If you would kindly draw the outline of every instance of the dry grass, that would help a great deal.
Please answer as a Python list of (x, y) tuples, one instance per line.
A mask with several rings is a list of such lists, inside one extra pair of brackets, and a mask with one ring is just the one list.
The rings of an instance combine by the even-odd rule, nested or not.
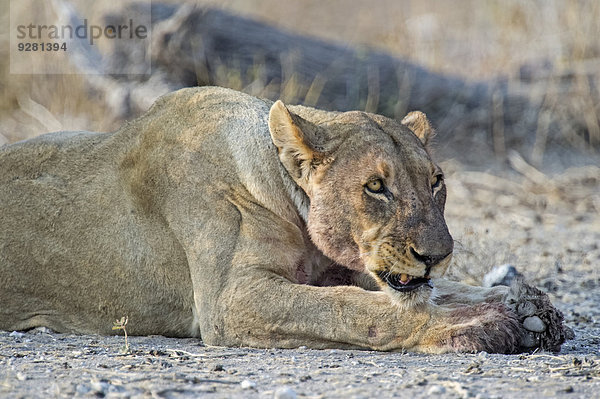
[[(0, 31), (0, 144), (4, 142), (12, 142), (32, 137), (52, 130), (85, 130), (104, 131), (116, 128), (115, 121), (105, 118), (106, 114), (103, 103), (97, 93), (93, 93), (88, 89), (82, 76), (75, 74), (76, 70), (66, 67), (74, 74), (54, 75), (29, 75), (11, 74), (9, 61), (8, 10), (8, 2), (3, 2), (0, 8), (7, 21)], [(23, 8), (23, 4), (11, 0), (11, 7)], [(37, 10), (22, 9), (21, 13), (31, 13)], [(43, 7), (36, 12), (43, 12)]]
[(449, 2), (430, 0), (380, 0), (373, 4), (355, 0), (333, 0), (325, 2), (312, 0), (295, 1), (261, 0), (198, 0), (198, 4), (215, 5), (274, 24), (285, 29), (354, 46), (373, 46), (414, 61), (438, 72), (457, 75), (470, 79), (491, 78), (499, 75), (514, 76), (522, 64), (549, 61), (564, 69), (583, 67), (582, 61), (597, 61), (600, 54), (600, 43), (597, 39), (600, 34), (600, 3), (593, 0), (575, 1), (521, 1), (517, 0), (499, 1), (460, 0)]
[[(292, 1), (270, 0), (196, 0), (196, 4), (216, 6), (272, 24), (284, 29), (358, 48), (362, 46), (375, 47), (444, 74), (456, 75), (468, 80), (505, 78), (512, 92), (526, 95), (530, 104), (543, 104), (545, 111), (537, 116), (536, 131), (523, 133), (536, 136), (533, 151), (528, 158), (536, 165), (541, 165), (549, 143), (550, 118), (559, 116), (561, 135), (571, 146), (585, 152), (600, 146), (599, 103), (600, 94), (596, 85), (600, 76), (600, 3), (593, 0), (567, 1), (491, 1), (461, 0), (450, 2), (430, 0), (380, 0), (375, 5), (356, 0), (334, 0), (326, 2), (311, 0)], [(12, 142), (58, 128), (67, 129), (112, 130), (120, 123), (110, 118), (101, 98), (85, 86), (84, 79), (77, 75), (10, 75), (8, 69), (8, 35), (2, 31), (0, 57), (0, 142)], [(506, 138), (502, 123), (496, 123), (493, 130), (493, 145), (499, 160), (506, 156)], [(240, 78), (235, 71), (221, 71), (219, 84), (241, 89)], [(510, 111), (502, 108), (503, 97), (496, 97), (490, 113), (499, 122)], [(307, 92), (305, 102), (316, 102), (322, 82), (316, 81)], [(292, 97), (297, 90), (292, 79), (279, 88), (281, 97)], [(104, 13), (114, 6), (109, 2), (95, 2), (93, 13)], [(250, 87), (254, 93), (271, 93), (268, 87)], [(368, 110), (377, 98), (375, 92), (363, 105)], [(75, 5), (90, 7), (90, 2), (74, 0)], [(570, 119), (578, 114), (577, 124)], [(576, 83), (565, 85), (565, 79)]]

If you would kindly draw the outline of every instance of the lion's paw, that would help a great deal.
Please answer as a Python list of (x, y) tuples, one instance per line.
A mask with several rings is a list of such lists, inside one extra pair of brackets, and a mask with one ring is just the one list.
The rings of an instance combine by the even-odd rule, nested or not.
[(484, 351), (492, 353), (514, 353), (518, 351), (524, 330), (516, 315), (511, 310), (501, 303), (486, 303), (477, 305), (457, 308), (450, 313), (450, 322), (453, 327), (449, 332), (449, 337), (442, 340), (441, 345), (453, 351), (464, 352), (475, 352)]
[(561, 312), (553, 306), (546, 294), (540, 290), (525, 283), (522, 278), (517, 278), (513, 282), (507, 295), (504, 301), (508, 307), (512, 309), (525, 329), (520, 344), (522, 350), (529, 350), (537, 348), (556, 352), (560, 351), (561, 345), (567, 340), (575, 338), (572, 330), (563, 324), (563, 316)]

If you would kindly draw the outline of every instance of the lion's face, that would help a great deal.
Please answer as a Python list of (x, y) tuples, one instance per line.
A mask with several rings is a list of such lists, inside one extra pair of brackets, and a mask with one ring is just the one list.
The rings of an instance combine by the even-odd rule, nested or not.
[[(402, 124), (380, 116), (356, 112), (337, 114), (326, 122), (313, 125), (291, 113), (292, 137), (299, 137), (306, 145), (290, 152), (286, 158), (285, 145), (275, 140), (283, 163), (310, 198), (308, 228), (312, 239), (325, 255), (349, 268), (370, 271), (383, 287), (401, 300), (410, 299), (412, 304), (428, 297), (431, 288), (429, 278), (442, 276), (448, 267), (453, 249), (453, 240), (449, 233), (443, 216), (446, 193), (443, 174), (440, 168), (433, 163), (424, 145), (432, 131), (423, 113), (411, 113)], [(278, 128), (271, 123), (272, 133)], [(324, 138), (325, 142), (309, 143)]]

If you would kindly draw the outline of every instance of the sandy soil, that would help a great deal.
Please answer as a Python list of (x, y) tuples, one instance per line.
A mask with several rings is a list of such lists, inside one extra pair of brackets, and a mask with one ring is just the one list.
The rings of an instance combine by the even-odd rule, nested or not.
[(44, 329), (27, 332), (0, 332), (0, 397), (151, 397), (166, 398), (189, 397), (274, 397), (278, 398), (363, 397), (435, 397), (482, 398), (597, 397), (600, 387), (600, 267), (600, 169), (597, 165), (568, 171), (562, 175), (547, 177), (515, 160), (512, 170), (494, 174), (464, 170), (459, 163), (445, 162), (450, 197), (447, 207), (448, 224), (457, 242), (453, 276), (472, 283), (479, 283), (486, 271), (494, 265), (510, 263), (516, 266), (528, 279), (548, 293), (554, 302), (564, 313), (566, 322), (575, 332), (577, 338), (566, 343), (560, 353), (538, 353), (517, 355), (469, 354), (426, 355), (422, 354), (332, 350), (267, 350), (207, 347), (196, 339), (171, 339), (157, 336), (129, 338), (132, 353), (124, 355), (120, 352), (124, 342), (123, 336), (102, 337), (56, 334)]

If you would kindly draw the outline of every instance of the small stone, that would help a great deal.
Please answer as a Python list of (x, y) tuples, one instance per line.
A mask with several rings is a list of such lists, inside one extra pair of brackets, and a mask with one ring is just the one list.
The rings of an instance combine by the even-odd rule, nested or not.
[(111, 384), (108, 387), (108, 393), (111, 394), (120, 394), (126, 392), (126, 388), (124, 386)]
[(225, 371), (224, 366), (220, 364), (216, 364), (212, 369), (212, 371), (218, 372), (222, 372)]
[(19, 371), (16, 375), (17, 380), (22, 381), (23, 381), (27, 380), (27, 376), (24, 374), (20, 372)]
[(424, 386), (428, 384), (428, 380), (425, 378), (423, 378), (419, 380), (416, 382), (417, 387), (418, 386)]
[(517, 271), (515, 267), (509, 264), (505, 264), (498, 266), (494, 267), (491, 271), (486, 274), (483, 279), (483, 286), (488, 287), (492, 287), (500, 285), (511, 286), (512, 281), (517, 277), (522, 275)]
[(288, 387), (279, 387), (281, 388), (277, 388), (274, 394), (274, 398), (277, 399), (295, 399), (298, 397), (297, 396), (296, 392), (292, 389)]
[(520, 303), (517, 307), (517, 312), (520, 316), (524, 317), (533, 316), (537, 310), (536, 306), (532, 303), (528, 301), (527, 301)]
[(523, 323), (524, 328), (530, 331), (537, 332), (543, 332), (546, 330), (546, 326), (544, 322), (537, 316), (530, 316), (525, 319)]
[(92, 390), (89, 386), (83, 384), (79, 384), (78, 386), (77, 384), (76, 390), (75, 388), (76, 393), (84, 395), (88, 393)]
[(446, 393), (446, 388), (442, 386), (438, 385), (433, 385), (428, 389), (427, 394), (428, 395), (442, 395)]
[(465, 369), (464, 373), (467, 374), (481, 374), (482, 372), (481, 368), (481, 364), (478, 362), (473, 362)]
[(110, 384), (105, 381), (92, 381), (90, 384), (91, 389), (97, 393), (104, 394), (108, 392), (110, 385)]
[(573, 386), (570, 386), (570, 385), (566, 387), (563, 392), (568, 393), (573, 393), (574, 391), (574, 390)]
[(250, 380), (243, 380), (240, 385), (241, 385), (241, 388), (246, 390), (247, 389), (251, 389), (256, 387), (256, 383)]
[(53, 330), (50, 329), (42, 326), (43, 327), (37, 327), (34, 329), (30, 331), (30, 333), (37, 334), (53, 334)]
[(13, 337), (19, 339), (23, 338), (23, 337), (25, 334), (21, 332), (16, 331), (12, 331), (9, 335), (11, 337)]

